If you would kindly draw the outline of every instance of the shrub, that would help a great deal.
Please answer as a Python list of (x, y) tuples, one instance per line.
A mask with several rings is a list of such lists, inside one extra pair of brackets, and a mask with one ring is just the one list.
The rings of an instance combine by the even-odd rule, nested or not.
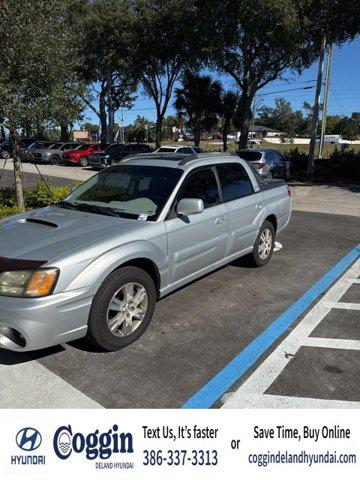
[[(49, 184), (49, 190), (43, 182), (39, 182), (37, 186), (32, 190), (25, 190), (24, 193), (25, 203), (27, 207), (32, 208), (42, 207), (53, 204), (56, 204), (69, 194), (71, 190), (70, 186), (64, 186), (56, 187)], [(18, 214), (19, 210), (16, 204), (16, 193), (14, 187), (8, 187), (0, 189), (0, 218), (12, 215)]]
[(37, 186), (32, 190), (26, 192), (25, 197), (25, 202), (27, 206), (36, 207), (41, 207), (57, 203), (69, 194), (71, 190), (70, 186), (66, 186), (56, 187), (49, 185), (49, 190), (43, 182), (39, 182)]
[(0, 205), (0, 219), (9, 216), (15, 215), (19, 213), (21, 212), (17, 206), (6, 206)]
[[(315, 159), (314, 166), (314, 176), (319, 178), (330, 179), (339, 178), (355, 180), (360, 180), (360, 152), (356, 152), (353, 150), (340, 150), (337, 148), (330, 154), (329, 158)], [(307, 164), (309, 155), (301, 152), (296, 148), (285, 153), (286, 158), (291, 162), (290, 173), (291, 177), (300, 179), (306, 177)]]

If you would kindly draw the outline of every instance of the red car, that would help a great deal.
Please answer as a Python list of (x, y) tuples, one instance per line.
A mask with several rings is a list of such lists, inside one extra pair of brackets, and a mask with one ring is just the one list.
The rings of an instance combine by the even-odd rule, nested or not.
[(62, 162), (71, 164), (78, 165), (85, 167), (89, 165), (89, 158), (94, 152), (99, 153), (103, 152), (103, 148), (98, 144), (83, 144), (78, 148), (65, 151), (62, 157)]

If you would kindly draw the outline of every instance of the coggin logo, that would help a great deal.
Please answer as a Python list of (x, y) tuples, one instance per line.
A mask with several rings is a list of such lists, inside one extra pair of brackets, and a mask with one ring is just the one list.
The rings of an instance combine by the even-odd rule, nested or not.
[(84, 434), (80, 432), (73, 433), (71, 425), (59, 427), (55, 433), (53, 443), (55, 453), (60, 459), (64, 460), (68, 459), (73, 452), (79, 454), (84, 452), (87, 460), (94, 460), (98, 458), (108, 460), (113, 454), (126, 453), (133, 453), (133, 437), (131, 433), (119, 432), (119, 428), (116, 424), (106, 432), (102, 433), (97, 429), (92, 433)]

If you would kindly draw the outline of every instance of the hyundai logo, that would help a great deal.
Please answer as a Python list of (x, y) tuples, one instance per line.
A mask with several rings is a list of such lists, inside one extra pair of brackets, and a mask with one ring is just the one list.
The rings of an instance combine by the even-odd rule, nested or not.
[(17, 433), (16, 438), (16, 442), (19, 448), (25, 451), (34, 451), (40, 446), (42, 441), (42, 437), (38, 430), (31, 428), (27, 427), (22, 429)]

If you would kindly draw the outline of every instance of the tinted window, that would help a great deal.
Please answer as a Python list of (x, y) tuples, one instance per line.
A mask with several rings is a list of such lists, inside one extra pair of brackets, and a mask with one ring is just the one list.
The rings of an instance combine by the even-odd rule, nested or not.
[(202, 199), (204, 203), (205, 208), (215, 205), (219, 203), (219, 195), (218, 188), (215, 176), (213, 170), (204, 170), (195, 174), (189, 179), (187, 180), (185, 185), (181, 192), (180, 198), (193, 198)]
[(137, 153), (142, 153), (148, 151), (145, 147), (146, 147), (145, 145), (141, 145), (135, 144), (136, 145), (132, 145), (132, 152), (136, 154)]
[(239, 151), (235, 153), (237, 153), (239, 157), (247, 161), (258, 161), (261, 159), (262, 155), (262, 153), (257, 151)]
[(193, 152), (192, 148), (188, 147), (183, 147), (179, 149), (178, 148), (177, 153), (192, 154), (193, 154)]
[(225, 164), (217, 167), (223, 192), (223, 198), (225, 202), (226, 202), (249, 195), (249, 194), (253, 193), (253, 189), (252, 184), (248, 175), (243, 166), (239, 164)]
[(156, 151), (159, 153), (174, 153), (176, 150), (176, 148), (170, 147), (161, 147)]

